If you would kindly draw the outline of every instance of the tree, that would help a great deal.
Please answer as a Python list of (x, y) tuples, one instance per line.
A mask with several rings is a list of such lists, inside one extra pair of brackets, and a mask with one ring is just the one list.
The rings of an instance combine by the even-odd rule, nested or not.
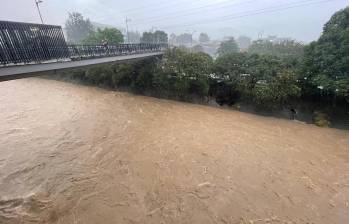
[(264, 105), (270, 108), (287, 104), (292, 99), (298, 96), (299, 90), (297, 79), (297, 75), (293, 69), (288, 67), (281, 58), (268, 55), (252, 55), (245, 53), (233, 53), (229, 54), (223, 54), (216, 59), (214, 68), (214, 72), (217, 77), (225, 83), (214, 91), (219, 95), (215, 95), (220, 102), (236, 102), (240, 97), (247, 102), (252, 102), (258, 105)]
[(177, 42), (180, 46), (181, 45), (191, 44), (193, 39), (192, 38), (192, 34), (186, 33), (182, 34), (181, 33), (178, 37), (177, 35)]
[(304, 87), (307, 92), (315, 93), (317, 95), (326, 96), (333, 101), (337, 97), (344, 100), (349, 104), (349, 21), (349, 7), (346, 8), (335, 13), (325, 25), (321, 36), (318, 41), (316, 41), (307, 46), (305, 50), (303, 75), (304, 73)]
[(292, 100), (296, 99), (300, 96), (301, 90), (297, 84), (297, 75), (291, 71), (283, 70), (280, 74), (273, 78), (270, 83), (265, 83), (257, 84), (254, 88), (252, 92), (253, 98), (253, 102), (257, 105), (264, 108), (275, 108), (286, 105), (290, 104)]
[(167, 43), (168, 41), (168, 34), (163, 31), (158, 30), (153, 33), (151, 32), (144, 32), (141, 38), (141, 42), (144, 43)]
[(239, 48), (234, 38), (232, 36), (229, 40), (225, 41), (223, 41), (217, 51), (218, 55), (222, 55), (226, 54), (239, 52)]
[(280, 58), (275, 57), (266, 55), (250, 55), (246, 53), (232, 53), (220, 56), (216, 59), (215, 68), (216, 75), (220, 76), (223, 79), (228, 79), (233, 81), (238, 80), (242, 77), (250, 77), (253, 81), (253, 83), (264, 80), (269, 81), (274, 77), (277, 76), (278, 72), (285, 69), (288, 69)]
[(169, 40), (169, 44), (171, 45), (175, 45), (177, 42), (177, 37), (173, 32), (170, 36)]
[(157, 30), (156, 32), (155, 30), (154, 36), (155, 42), (158, 43), (168, 43), (168, 37), (167, 33), (166, 33), (163, 31)]
[(178, 48), (173, 48), (175, 49), (168, 50), (164, 56), (164, 59), (160, 65), (161, 71), (163, 77), (168, 77), (165, 82), (164, 78), (157, 77), (155, 80), (157, 88), (168, 88), (168, 90), (174, 93), (176, 97), (183, 99), (187, 99), (191, 95), (195, 95), (203, 97), (207, 96), (209, 87), (208, 80), (209, 75), (212, 73), (213, 59), (209, 55), (202, 53), (191, 53), (182, 50)]
[(118, 29), (114, 28), (108, 28), (102, 29), (104, 30), (98, 28), (97, 31), (91, 31), (87, 38), (82, 41), (85, 44), (93, 44), (98, 45), (102, 44), (103, 41), (107, 39), (108, 43), (113, 45), (121, 43), (124, 41), (124, 38), (122, 34)]
[(150, 32), (144, 32), (141, 38), (141, 43), (153, 43), (154, 41), (154, 37), (152, 33)]
[(271, 41), (265, 40), (258, 40), (253, 42), (251, 46), (247, 49), (250, 54), (257, 54), (270, 55), (285, 58), (291, 58), (289, 57), (301, 59), (303, 55), (304, 47), (304, 45), (300, 43), (293, 40), (285, 40), (275, 43)]
[(68, 18), (66, 21), (65, 26), (67, 37), (68, 42), (77, 43), (79, 43), (89, 35), (93, 30), (93, 26), (89, 19), (84, 19), (84, 18), (81, 13), (75, 12), (73, 12), (68, 14)]
[(208, 35), (208, 34), (205, 33), (201, 33), (199, 37), (199, 42), (204, 43), (206, 43), (210, 41), (210, 39)]
[(204, 48), (200, 45), (196, 45), (192, 48), (192, 52), (195, 53), (203, 52), (204, 54)]

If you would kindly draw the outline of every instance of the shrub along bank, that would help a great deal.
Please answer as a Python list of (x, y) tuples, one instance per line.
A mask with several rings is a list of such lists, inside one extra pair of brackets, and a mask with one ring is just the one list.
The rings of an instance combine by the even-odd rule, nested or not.
[[(331, 108), (334, 110), (338, 107), (335, 101), (331, 103), (318, 101), (316, 107), (306, 101), (302, 89), (303, 84), (299, 80), (299, 63), (289, 63), (283, 59), (273, 56), (241, 53), (225, 54), (219, 57), (214, 61), (209, 55), (202, 53), (192, 53), (175, 48), (166, 52), (163, 58), (152, 58), (131, 63), (106, 65), (98, 66), (85, 70), (80, 70), (69, 74), (69, 78), (89, 84), (107, 88), (128, 90), (138, 94), (142, 94), (157, 97), (192, 102), (206, 103), (213, 100), (220, 105), (251, 105), (258, 111), (276, 111), (285, 109), (295, 114), (301, 101), (303, 106), (308, 103), (310, 110), (317, 111), (321, 108)], [(316, 123), (328, 124), (327, 120), (318, 122), (319, 116), (317, 116)], [(320, 116), (320, 118), (327, 118), (327, 116)]]

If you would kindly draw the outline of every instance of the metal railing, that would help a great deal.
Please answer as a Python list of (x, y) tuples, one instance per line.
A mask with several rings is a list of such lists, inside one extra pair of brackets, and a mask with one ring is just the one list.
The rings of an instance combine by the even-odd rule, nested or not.
[(109, 57), (125, 55), (139, 54), (143, 53), (160, 52), (165, 50), (169, 46), (166, 44), (146, 44), (143, 43), (139, 44), (128, 44), (110, 45), (106, 46), (98, 45), (68, 45), (69, 52), (71, 60), (81, 59), (85, 59), (103, 57)]
[(154, 52), (158, 52), (163, 51), (167, 48), (167, 44), (150, 44), (146, 43), (136, 44), (126, 44), (102, 46), (103, 45), (67, 45), (63, 33), (62, 28), (58, 26), (40, 24), (24, 23), (4, 21), (0, 21), (0, 65), (10, 65), (34, 63), (40, 63), (55, 60), (53, 61), (66, 60), (79, 60), (102, 57), (107, 57)]
[(0, 64), (10, 64), (25, 63), (45, 61), (55, 59), (59, 59), (69, 57), (69, 52), (62, 30), (60, 26), (56, 26), (39, 24), (23, 23), (4, 21), (0, 21)]

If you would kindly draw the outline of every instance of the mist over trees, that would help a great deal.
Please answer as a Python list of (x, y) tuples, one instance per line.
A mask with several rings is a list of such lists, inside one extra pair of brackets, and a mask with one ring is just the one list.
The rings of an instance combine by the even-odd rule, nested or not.
[(186, 33), (185, 33), (178, 35), (176, 38), (176, 42), (179, 44), (185, 45), (186, 44), (191, 44), (193, 40), (192, 34)]
[(191, 51), (195, 53), (204, 52), (204, 48), (200, 45), (197, 45), (193, 46), (191, 50), (193, 50)]
[(209, 34), (204, 33), (200, 33), (199, 38), (199, 42), (204, 43), (206, 43), (210, 41), (210, 39), (208, 35)]
[(271, 41), (265, 40), (255, 40), (257, 41), (253, 41), (252, 45), (248, 48), (248, 53), (252, 54), (273, 55), (274, 56), (286, 58), (287, 57), (299, 58), (299, 59), (303, 56), (304, 50), (304, 45), (301, 43), (297, 42), (293, 40), (284, 40), (277, 42), (276, 43)]
[(141, 34), (137, 31), (129, 31), (128, 36), (129, 40), (127, 40), (131, 43), (140, 43), (141, 38)]
[(79, 43), (87, 37), (90, 33), (94, 31), (94, 27), (89, 19), (84, 19), (84, 18), (81, 13), (75, 12), (73, 12), (68, 14), (68, 18), (66, 21), (65, 26), (67, 38), (67, 41), (73, 43)]
[(153, 33), (154, 32), (144, 32), (140, 40), (141, 40), (141, 43), (167, 43), (168, 41), (168, 34), (163, 31), (158, 30)]
[(223, 55), (233, 53), (239, 52), (239, 48), (237, 43), (234, 38), (235, 37), (231, 37), (229, 40), (225, 41), (223, 41), (220, 45), (220, 46), (217, 51), (218, 55)]
[(237, 42), (239, 47), (241, 50), (242, 51), (247, 51), (250, 46), (252, 41), (250, 37), (244, 36), (240, 36), (238, 37), (236, 42)]

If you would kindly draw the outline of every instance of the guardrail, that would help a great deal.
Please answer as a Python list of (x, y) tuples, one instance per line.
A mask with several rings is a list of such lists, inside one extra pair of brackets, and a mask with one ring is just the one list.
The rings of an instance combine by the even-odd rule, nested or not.
[(0, 21), (0, 66), (35, 63), (40, 63), (49, 61), (70, 60), (79, 60), (93, 58), (135, 54), (164, 51), (167, 47), (167, 44), (150, 44), (146, 43), (136, 44), (124, 44), (103, 46), (101, 45), (67, 45), (63, 33), (62, 28), (58, 26), (40, 24), (24, 23), (5, 21)]

